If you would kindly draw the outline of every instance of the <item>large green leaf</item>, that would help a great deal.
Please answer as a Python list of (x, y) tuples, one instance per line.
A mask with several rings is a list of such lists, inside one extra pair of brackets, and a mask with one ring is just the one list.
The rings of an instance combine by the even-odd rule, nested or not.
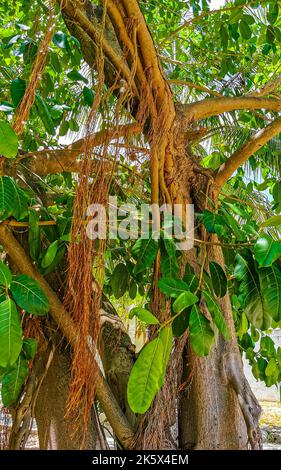
[(214, 333), (212, 329), (209, 321), (199, 310), (198, 306), (194, 305), (192, 308), (189, 321), (189, 335), (192, 348), (198, 356), (207, 356), (214, 342)]
[(206, 209), (203, 213), (203, 222), (208, 232), (213, 233), (220, 233), (225, 223), (222, 217), (218, 214), (214, 212), (212, 212)]
[(153, 263), (157, 255), (159, 242), (153, 238), (152, 233), (151, 233), (148, 239), (144, 238), (140, 238), (137, 240), (132, 248), (132, 253), (137, 262), (134, 268), (134, 274), (137, 274), (145, 270), (150, 267)]
[(261, 222), (261, 227), (279, 227), (281, 224), (281, 215), (277, 215), (279, 216), (274, 216), (270, 217), (262, 223)]
[(172, 326), (173, 336), (177, 337), (181, 336), (187, 329), (189, 325), (189, 320), (191, 311), (191, 307), (186, 309), (179, 315), (178, 315), (173, 319)]
[(278, 266), (273, 265), (266, 268), (262, 268), (258, 270), (259, 280), (260, 280), (261, 294), (263, 299), (264, 307), (265, 311), (269, 313), (272, 318), (278, 323), (281, 319), (281, 272)]
[(46, 102), (45, 101), (41, 96), (39, 93), (36, 93), (35, 103), (38, 113), (39, 116), (47, 132), (52, 135), (55, 133), (54, 121), (53, 120)]
[(0, 305), (0, 367), (6, 367), (13, 364), (17, 359), (20, 353), (22, 346), (22, 330), (18, 311), (14, 302), (10, 299), (5, 299)]
[(10, 88), (11, 96), (14, 106), (17, 107), (20, 103), (24, 95), (26, 87), (26, 82), (23, 80), (19, 78), (17, 78), (11, 82)]
[(84, 86), (83, 89), (83, 95), (86, 106), (87, 104), (90, 107), (92, 107), (94, 100), (94, 94), (93, 90), (89, 88), (86, 86)]
[(29, 372), (28, 364), (26, 360), (22, 354), (18, 358), (18, 359), (14, 366), (8, 369), (5, 374), (2, 380), (2, 387), (1, 391), (2, 401), (4, 406), (9, 407), (16, 404), (21, 392)]
[(163, 342), (159, 336), (147, 344), (146, 344), (141, 351), (131, 371), (128, 383), (127, 395), (130, 408), (136, 413), (145, 413), (151, 404), (163, 381), (163, 367), (164, 349)]
[(165, 327), (160, 331), (159, 336), (163, 344), (163, 353), (162, 368), (163, 368), (162, 372), (162, 376), (160, 379), (161, 386), (165, 385), (164, 384), (166, 372), (167, 367), (172, 349), (173, 342), (172, 339), (172, 328), (170, 327)]
[(129, 273), (127, 268), (125, 264), (123, 263), (119, 263), (114, 269), (111, 279), (110, 283), (112, 288), (113, 293), (116, 299), (118, 299), (123, 296), (126, 291), (128, 288)]
[(14, 206), (12, 214), (15, 219), (19, 221), (27, 217), (28, 213), (28, 210), (29, 198), (25, 192), (17, 185), (13, 179), (11, 179), (11, 183), (13, 184), (14, 188)]
[(228, 327), (226, 321), (219, 305), (216, 300), (212, 297), (210, 293), (204, 290), (203, 295), (205, 300), (210, 314), (215, 324), (220, 332), (224, 337), (226, 340), (230, 339), (230, 335)]
[(255, 257), (260, 267), (264, 267), (269, 266), (276, 260), (281, 256), (281, 243), (276, 241), (271, 237), (267, 234), (263, 234), (257, 241), (254, 247)]
[(135, 316), (140, 320), (150, 325), (155, 324), (159, 324), (159, 321), (151, 312), (144, 308), (139, 307), (135, 307), (130, 311), (129, 318), (133, 318), (133, 316)]
[(0, 121), (0, 155), (1, 155), (7, 158), (13, 158), (17, 155), (18, 149), (18, 139), (16, 134), (10, 125), (10, 124), (4, 121)]
[(161, 273), (163, 277), (177, 278), (178, 276), (179, 270), (179, 266), (176, 257), (172, 256), (171, 256), (166, 252), (162, 252), (161, 254), (160, 267)]
[(198, 297), (196, 296), (191, 292), (185, 291), (180, 294), (176, 299), (173, 304), (173, 309), (175, 313), (179, 313), (181, 312), (192, 305), (198, 302)]
[(10, 270), (0, 259), (0, 286), (9, 287), (10, 284), (12, 280), (12, 275)]
[(59, 241), (60, 240), (56, 240), (50, 244), (45, 252), (43, 257), (41, 263), (42, 268), (46, 268), (52, 264), (56, 257), (58, 249)]
[(215, 293), (217, 297), (224, 297), (226, 293), (227, 289), (227, 279), (224, 271), (220, 265), (218, 263), (214, 262), (210, 262), (209, 264), (210, 274), (212, 282), (212, 286)]
[(234, 273), (235, 278), (239, 281), (238, 290), (239, 295), (238, 297), (241, 304), (244, 308), (246, 315), (249, 320), (256, 328), (263, 329), (269, 328), (271, 324), (271, 312), (266, 309), (263, 297), (261, 291), (259, 278), (256, 270), (254, 261), (250, 253), (245, 253), (243, 258), (239, 253), (236, 257), (236, 263)]
[(188, 286), (185, 282), (180, 279), (166, 278), (161, 278), (158, 282), (158, 286), (159, 288), (166, 296), (174, 298), (178, 297), (180, 294), (184, 292), (189, 290)]
[(29, 313), (41, 316), (46, 314), (49, 310), (49, 304), (48, 300), (43, 291), (37, 282), (30, 277), (26, 275), (21, 275), (14, 277), (10, 287), (13, 296), (15, 300), (19, 307), (25, 310)]
[(15, 208), (15, 192), (14, 185), (11, 179), (12, 178), (6, 177), (8, 176), (4, 176), (0, 177), (0, 220), (3, 220), (11, 216)]

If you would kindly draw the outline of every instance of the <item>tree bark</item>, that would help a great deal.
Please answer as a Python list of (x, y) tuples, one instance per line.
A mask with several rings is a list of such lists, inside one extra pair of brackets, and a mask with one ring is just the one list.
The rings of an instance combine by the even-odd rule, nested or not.
[(68, 349), (65, 347), (64, 349), (56, 350), (54, 356), (53, 360), (39, 390), (35, 410), (35, 417), (38, 429), (38, 433), (40, 449), (49, 450), (82, 450), (80, 449), (98, 450), (107, 448), (101, 428), (94, 406), (91, 415), (87, 434), (84, 442), (84, 437), (77, 433), (74, 435), (75, 424), (71, 420), (65, 418), (66, 406), (69, 392), (70, 370), (70, 357)]
[[(219, 301), (232, 338), (227, 342), (220, 334), (217, 335), (216, 344), (207, 357), (199, 357), (194, 354), (189, 344), (186, 345), (183, 361), (184, 361), (182, 383), (187, 385), (180, 395), (179, 410), (179, 433), (180, 449), (228, 450), (244, 450), (248, 448), (261, 449), (261, 438), (258, 423), (261, 409), (248, 383), (243, 371), (243, 365), (236, 336), (229, 293)], [(224, 261), (221, 247), (213, 246), (209, 253), (209, 259), (218, 262), (224, 269)], [(208, 311), (203, 307), (203, 313), (208, 317)]]

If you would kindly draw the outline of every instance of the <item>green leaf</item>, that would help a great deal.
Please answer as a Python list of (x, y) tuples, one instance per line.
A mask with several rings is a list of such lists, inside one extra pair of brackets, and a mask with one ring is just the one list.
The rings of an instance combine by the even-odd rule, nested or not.
[(265, 370), (265, 375), (268, 377), (274, 374), (277, 369), (278, 371), (278, 366), (275, 359), (273, 358), (271, 358), (268, 363)]
[(187, 292), (182, 292), (176, 299), (173, 304), (173, 309), (175, 313), (179, 313), (181, 312), (192, 305), (198, 302), (198, 297), (196, 296), (191, 292), (185, 291)]
[(33, 360), (35, 356), (37, 348), (37, 343), (35, 339), (33, 338), (25, 338), (23, 341), (23, 351), (25, 355), (27, 360)]
[(47, 132), (52, 135), (55, 133), (55, 129), (53, 120), (50, 113), (47, 105), (45, 101), (41, 96), (39, 93), (36, 93), (35, 103), (38, 113), (39, 116)]
[(12, 365), (17, 359), (20, 353), (22, 346), (22, 330), (18, 311), (15, 304), (11, 299), (7, 299), (0, 304), (0, 367), (6, 367)]
[(260, 351), (261, 355), (267, 358), (270, 358), (275, 356), (275, 346), (273, 340), (268, 336), (264, 336), (261, 338), (260, 345)]
[(173, 335), (177, 337), (180, 337), (187, 329), (189, 325), (189, 320), (190, 316), (191, 308), (186, 308), (180, 315), (173, 319), (172, 326)]
[(16, 134), (10, 125), (10, 124), (4, 121), (0, 121), (0, 155), (1, 155), (6, 158), (13, 158), (17, 155), (18, 151), (18, 139)]
[(161, 278), (158, 282), (158, 286), (159, 288), (166, 296), (174, 298), (178, 297), (180, 294), (184, 292), (189, 290), (188, 286), (184, 281), (180, 279), (166, 278)]
[(274, 30), (272, 26), (268, 26), (266, 32), (266, 39), (267, 43), (271, 44), (274, 43), (275, 39), (275, 34)]
[(228, 327), (226, 321), (219, 305), (215, 300), (210, 294), (209, 292), (205, 291), (204, 290), (203, 295), (205, 300), (210, 314), (215, 324), (220, 332), (224, 337), (227, 341), (228, 340), (230, 339), (230, 335)]
[(12, 214), (15, 208), (15, 194), (14, 185), (11, 179), (12, 178), (10, 178), (6, 176), (2, 176), (1, 178), (0, 176), (0, 219), (3, 220), (9, 218)]
[(88, 80), (80, 74), (77, 70), (73, 69), (67, 75), (68, 78), (73, 81), (82, 81), (87, 84), (88, 82)]
[(219, 215), (215, 213), (208, 210), (204, 210), (203, 215), (203, 223), (209, 233), (220, 233), (221, 229), (224, 225), (225, 224), (223, 218)]
[(164, 246), (167, 253), (170, 257), (176, 258), (176, 247), (175, 243), (173, 239), (167, 238), (164, 235), (163, 240)]
[(220, 32), (221, 42), (222, 46), (227, 48), (228, 42), (228, 38), (229, 38), (228, 34), (228, 30), (226, 28), (224, 24), (222, 24), (220, 28)]
[(268, 218), (268, 219), (259, 225), (262, 227), (277, 227), (281, 225), (281, 215), (277, 215), (279, 216), (273, 216)]
[(39, 216), (38, 212), (34, 209), (30, 209), (29, 214), (29, 230), (28, 235), (29, 249), (30, 255), (33, 260), (37, 261), (40, 255), (41, 251), (41, 240), (40, 233), (39, 220)]
[(147, 324), (151, 325), (155, 324), (159, 324), (159, 322), (158, 320), (151, 312), (144, 308), (138, 307), (136, 307), (130, 310), (129, 318), (133, 318), (133, 316), (135, 316), (140, 320), (146, 323)]
[(128, 288), (128, 284), (129, 274), (128, 270), (125, 264), (121, 263), (119, 263), (114, 269), (111, 279), (110, 283), (112, 288), (113, 293), (116, 299), (118, 299), (123, 296)]
[(53, 43), (58, 47), (62, 49), (65, 49), (67, 46), (67, 38), (66, 34), (61, 31), (58, 31), (58, 32), (54, 34), (53, 39)]
[(14, 187), (14, 206), (12, 214), (14, 218), (18, 221), (22, 221), (21, 220), (26, 218), (28, 214), (28, 210), (29, 198), (25, 192), (18, 186), (12, 178), (11, 179), (11, 183)]
[(251, 28), (250, 27), (246, 21), (242, 19), (239, 23), (239, 28), (242, 38), (246, 39), (247, 40), (251, 38), (252, 32)]
[(173, 342), (172, 337), (172, 328), (170, 327), (165, 327), (160, 331), (159, 336), (163, 344), (163, 348), (162, 377), (160, 378), (160, 382), (161, 386), (163, 386), (165, 381), (166, 371), (170, 356), (172, 349)]
[(184, 282), (188, 285), (188, 290), (194, 293), (195, 293), (196, 290), (199, 290), (199, 282), (198, 277), (194, 274), (185, 274), (183, 278)]
[(136, 298), (137, 292), (137, 284), (133, 281), (131, 281), (129, 288), (129, 293), (130, 299), (134, 300)]
[(281, 256), (281, 243), (273, 240), (269, 235), (265, 234), (261, 235), (255, 244), (254, 249), (255, 257), (260, 267), (264, 267), (269, 266)]
[(11, 292), (17, 304), (21, 308), (27, 311), (28, 313), (40, 316), (46, 314), (49, 310), (49, 304), (48, 300), (43, 291), (37, 282), (30, 277), (26, 275), (18, 275), (20, 276), (15, 276), (10, 286)]
[(270, 24), (274, 24), (276, 21), (278, 17), (279, 11), (279, 6), (277, 1), (270, 3), (269, 8), (267, 14), (267, 20), (268, 20)]
[(4, 264), (0, 259), (0, 286), (3, 286), (7, 288), (9, 287), (12, 280), (12, 275), (10, 270), (6, 264)]
[(2, 388), (1, 392), (2, 400), (4, 406), (9, 407), (15, 405), (21, 393), (24, 384), (28, 375), (29, 371), (28, 364), (23, 355), (20, 355), (15, 365), (7, 370), (2, 380)]
[(55, 240), (55, 241), (51, 243), (45, 252), (43, 257), (41, 263), (42, 268), (46, 268), (52, 264), (57, 254), (59, 241), (57, 240)]
[(87, 104), (90, 107), (92, 107), (94, 100), (94, 94), (93, 90), (85, 86), (83, 88), (83, 95), (86, 106)]
[(10, 89), (12, 101), (15, 107), (17, 107), (20, 103), (24, 95), (26, 87), (26, 81), (19, 78), (17, 78), (11, 82)]
[(236, 263), (234, 271), (234, 275), (239, 283), (238, 288), (238, 294), (239, 292), (238, 300), (244, 308), (244, 310), (248, 319), (256, 328), (263, 329), (269, 328), (271, 324), (271, 314), (265, 307), (263, 296), (262, 296), (259, 278), (252, 256), (249, 252), (245, 252), (243, 258), (239, 253), (236, 257)]
[(215, 293), (217, 297), (224, 297), (227, 291), (227, 279), (224, 271), (220, 265), (218, 263), (214, 262), (210, 262), (209, 264), (210, 274), (212, 282), (212, 286)]
[(255, 21), (252, 15), (247, 14), (243, 14), (242, 18), (246, 23), (250, 25), (255, 23)]
[(150, 406), (163, 381), (163, 371), (164, 349), (163, 342), (158, 335), (158, 337), (146, 344), (141, 351), (131, 371), (128, 383), (127, 395), (130, 408), (133, 412), (142, 414), (146, 412)]
[(165, 251), (161, 252), (160, 267), (161, 273), (163, 277), (167, 277), (176, 278), (178, 277), (179, 270), (179, 266), (176, 257), (172, 256), (169, 256), (167, 252)]
[(189, 322), (189, 335), (192, 348), (198, 356), (207, 356), (214, 342), (214, 333), (211, 327), (209, 320), (203, 315), (201, 313), (198, 306), (194, 305), (191, 311)]
[(266, 268), (262, 268), (258, 270), (258, 274), (260, 282), (261, 294), (263, 299), (264, 307), (265, 311), (278, 323), (281, 319), (281, 272), (278, 266), (273, 265)]
[(138, 239), (132, 248), (132, 253), (137, 262), (133, 271), (135, 275), (145, 270), (150, 267), (153, 263), (156, 257), (158, 250), (158, 245), (159, 245), (158, 241), (153, 238), (151, 233), (148, 239), (144, 238)]

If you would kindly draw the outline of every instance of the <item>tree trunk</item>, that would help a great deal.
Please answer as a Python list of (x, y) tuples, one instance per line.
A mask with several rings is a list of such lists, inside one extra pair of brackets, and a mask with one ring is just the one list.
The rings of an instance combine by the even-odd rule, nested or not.
[[(182, 382), (187, 385), (180, 397), (179, 412), (179, 432), (180, 448), (184, 449), (227, 450), (239, 450), (246, 449), (250, 446), (254, 449), (261, 448), (261, 441), (258, 423), (261, 409), (244, 375), (242, 361), (238, 346), (235, 330), (230, 299), (228, 293), (220, 302), (231, 336), (230, 341), (225, 341), (221, 335), (217, 336), (215, 348), (211, 351), (207, 357), (198, 357), (192, 351), (188, 343), (186, 347), (183, 359), (183, 373)], [(213, 246), (209, 251), (209, 259), (218, 262), (224, 269), (224, 261), (221, 247)], [(209, 317), (207, 310), (203, 307), (203, 313)], [(212, 241), (217, 241), (214, 236)]]
[(93, 406), (90, 421), (84, 445), (82, 435), (77, 433), (73, 436), (73, 426), (75, 426), (70, 419), (65, 420), (66, 407), (69, 391), (70, 369), (70, 358), (69, 353), (65, 347), (64, 350), (56, 350), (53, 360), (51, 364), (40, 388), (36, 403), (35, 413), (35, 417), (38, 429), (38, 433), (40, 449), (53, 450), (72, 450), (87, 449), (95, 450), (107, 448), (101, 427), (98, 421), (97, 414)]

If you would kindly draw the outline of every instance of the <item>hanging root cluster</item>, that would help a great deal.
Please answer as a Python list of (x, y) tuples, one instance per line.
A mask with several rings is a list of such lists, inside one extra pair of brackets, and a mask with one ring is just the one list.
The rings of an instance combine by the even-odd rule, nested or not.
[(55, 2), (52, 0), (50, 3), (50, 11), (45, 34), (39, 46), (33, 63), (29, 81), (19, 107), (17, 109), (13, 128), (17, 135), (21, 134), (28, 119), (31, 108), (35, 100), (36, 91), (40, 83), (45, 66), (50, 44), (53, 36), (56, 22), (55, 13)]
[[(96, 66), (98, 74), (98, 82), (94, 102), (88, 119), (81, 171), (75, 197), (73, 210), (72, 233), (68, 256), (67, 292), (64, 303), (76, 324), (77, 340), (73, 351), (72, 374), (66, 417), (71, 419), (72, 435), (84, 435), (84, 441), (89, 423), (90, 413), (94, 402), (96, 378), (96, 365), (92, 359), (97, 349), (100, 324), (100, 308), (101, 304), (104, 272), (104, 253), (106, 245), (103, 239), (92, 240), (88, 236), (86, 228), (90, 219), (87, 219), (87, 210), (94, 204), (98, 204), (108, 209), (108, 195), (114, 168), (114, 162), (117, 158), (118, 144), (112, 159), (111, 171), (108, 170), (107, 158), (109, 150), (112, 154), (112, 149), (107, 142), (95, 149), (94, 155), (95, 161), (95, 175), (92, 171), (93, 147), (91, 136), (98, 126), (97, 112), (100, 108), (105, 109), (109, 107), (108, 102), (120, 79), (117, 75), (114, 83), (104, 96), (104, 58), (102, 45), (106, 14), (106, 8), (104, 8), (96, 54)], [(103, 118), (103, 127), (110, 128), (114, 124), (117, 136), (121, 117), (122, 101), (127, 99), (131, 85), (127, 83), (116, 104), (115, 113)], [(79, 442), (82, 449), (84, 442)]]

